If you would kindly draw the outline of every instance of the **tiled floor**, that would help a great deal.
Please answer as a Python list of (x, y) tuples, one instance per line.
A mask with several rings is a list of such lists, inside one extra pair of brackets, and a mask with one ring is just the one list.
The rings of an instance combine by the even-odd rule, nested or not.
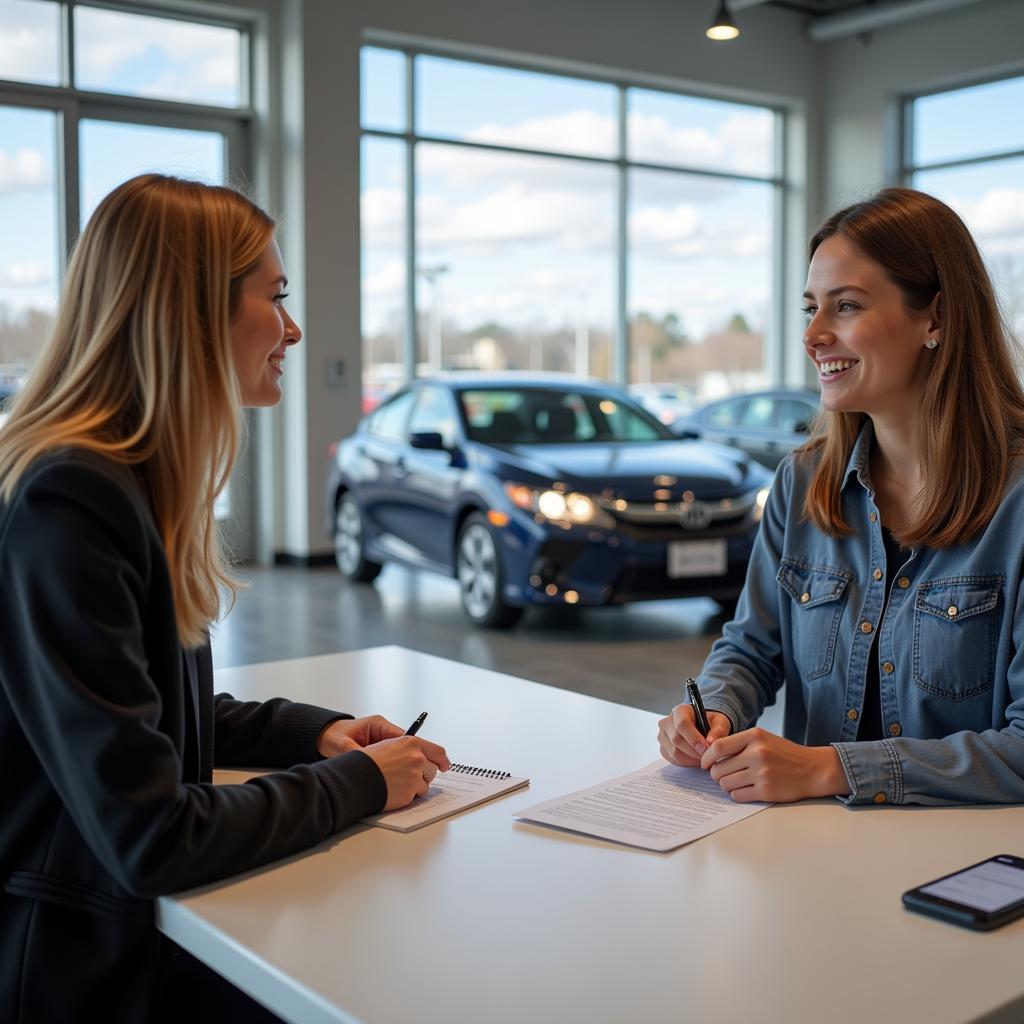
[(698, 672), (723, 623), (716, 604), (703, 598), (643, 603), (608, 609), (530, 610), (512, 631), (481, 630), (469, 625), (462, 612), (455, 581), (390, 565), (372, 585), (348, 584), (334, 568), (312, 569), (275, 568), (246, 571), (245, 578), (251, 586), (240, 594), (236, 606), (214, 633), (214, 656), (217, 667), (239, 665), (392, 644), (408, 647), (651, 711), (663, 712), (682, 699), (682, 680)]
[(683, 679), (699, 669), (721, 626), (717, 604), (703, 599), (649, 602), (619, 608), (530, 610), (512, 631), (476, 629), (464, 618), (455, 581), (390, 565), (372, 585), (349, 584), (335, 569), (261, 569), (245, 572), (251, 587), (240, 594), (236, 606), (214, 633), (214, 656), (217, 666), (238, 665), (391, 644), (403, 646), (657, 712), (678, 702)]

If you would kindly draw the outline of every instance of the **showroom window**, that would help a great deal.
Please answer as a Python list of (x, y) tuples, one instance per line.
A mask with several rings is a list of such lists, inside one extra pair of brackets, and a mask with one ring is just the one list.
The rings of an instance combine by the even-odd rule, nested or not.
[(1019, 114), (1024, 104), (1024, 77), (1015, 77), (915, 97), (907, 100), (903, 180), (914, 187), (935, 195), (954, 208), (971, 229), (991, 272), (1007, 322), (1019, 337), (1024, 337), (1024, 121)]
[[(0, 0), (0, 384), (8, 390), (24, 379), (51, 322), (69, 247), (101, 198), (125, 179), (148, 170), (176, 174), (216, 184), (249, 181), (248, 137), (252, 116), (248, 75), (250, 32), (245, 25), (174, 15), (55, 0)], [(229, 511), (225, 494), (218, 508), (222, 515)]]
[(372, 408), (410, 376), (457, 369), (560, 371), (644, 384), (673, 380), (699, 399), (766, 382), (765, 336), (773, 319), (772, 266), (782, 248), (777, 215), (782, 190), (781, 112), (764, 107), (410, 50), (368, 45), (361, 50), (363, 408)]

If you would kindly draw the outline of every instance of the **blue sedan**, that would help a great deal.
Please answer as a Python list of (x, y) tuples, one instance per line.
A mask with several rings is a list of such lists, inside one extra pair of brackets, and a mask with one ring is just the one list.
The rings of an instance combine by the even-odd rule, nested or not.
[(340, 571), (352, 581), (371, 582), (390, 560), (456, 577), (466, 614), (478, 626), (508, 626), (530, 605), (609, 605), (634, 600), (702, 595), (728, 606), (738, 597), (772, 474), (740, 451), (703, 442), (680, 440), (625, 392), (605, 383), (551, 375), (504, 374), (456, 374), (416, 380), (364, 418), (353, 435), (336, 445), (326, 482), (327, 518)]

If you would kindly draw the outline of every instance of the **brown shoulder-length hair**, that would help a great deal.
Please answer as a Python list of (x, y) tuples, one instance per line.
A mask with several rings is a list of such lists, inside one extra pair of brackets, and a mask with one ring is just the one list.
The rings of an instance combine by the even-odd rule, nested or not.
[[(905, 546), (949, 547), (966, 541), (986, 527), (1000, 504), (1015, 453), (1024, 435), (1024, 393), (1018, 379), (1013, 339), (1003, 325), (992, 284), (974, 240), (959, 215), (938, 199), (913, 189), (886, 188), (865, 201), (844, 208), (826, 220), (810, 240), (809, 258), (828, 237), (842, 235), (864, 256), (878, 264), (902, 292), (907, 309), (923, 313), (941, 292), (940, 337), (920, 399), (918, 440), (923, 461), (924, 487), (917, 501), (914, 522), (895, 536)], [(852, 449), (866, 418), (863, 413), (823, 411), (805, 451), (818, 453), (816, 468), (804, 504), (804, 516), (830, 535), (845, 536), (853, 532), (842, 516), (841, 488)]]
[(241, 433), (240, 393), (230, 347), (229, 324), (240, 308), (242, 279), (257, 267), (272, 238), (275, 222), (252, 202), (232, 189), (148, 173), (121, 184), (99, 204), (76, 244), (67, 270), (55, 324), (0, 434), (0, 500), (10, 501), (20, 478), (36, 459), (55, 448), (69, 446), (90, 450), (136, 468), (144, 480), (169, 564), (179, 637), (186, 646), (198, 646), (219, 610), (220, 587), (235, 592), (214, 518), (214, 500), (226, 482), (236, 457)]

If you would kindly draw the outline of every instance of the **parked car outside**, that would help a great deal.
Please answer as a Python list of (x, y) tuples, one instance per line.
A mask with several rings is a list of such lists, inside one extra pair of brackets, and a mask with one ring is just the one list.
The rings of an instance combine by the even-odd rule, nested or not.
[(694, 390), (688, 386), (672, 382), (636, 383), (629, 386), (629, 394), (638, 401), (662, 423), (673, 430), (676, 422), (690, 413), (696, 405), (696, 396)]
[(700, 406), (689, 415), (675, 422), (674, 429), (681, 437), (704, 440), (739, 448), (770, 469), (775, 469), (787, 453), (804, 443), (812, 421), (819, 411), (819, 394), (811, 389), (779, 388), (729, 396)]
[(531, 605), (610, 605), (634, 600), (706, 595), (730, 607), (740, 592), (772, 475), (741, 452), (711, 444), (680, 440), (622, 390), (605, 383), (552, 374), (448, 374), (414, 381), (361, 421), (353, 435), (334, 445), (325, 485), (327, 522), (341, 572), (353, 581), (371, 582), (388, 560), (435, 571), (458, 579), (464, 610), (473, 623), (484, 626), (510, 625)]

